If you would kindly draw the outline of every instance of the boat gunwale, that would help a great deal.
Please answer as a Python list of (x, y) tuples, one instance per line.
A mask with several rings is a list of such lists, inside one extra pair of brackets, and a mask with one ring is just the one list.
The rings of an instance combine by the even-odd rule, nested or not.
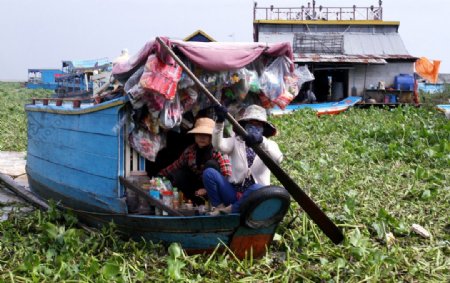
[(25, 111), (36, 112), (43, 112), (57, 114), (75, 115), (86, 114), (96, 112), (107, 109), (126, 104), (129, 100), (128, 96), (123, 96), (118, 98), (105, 102), (88, 106), (84, 108), (61, 108), (61, 106), (52, 105), (34, 104), (25, 104)]

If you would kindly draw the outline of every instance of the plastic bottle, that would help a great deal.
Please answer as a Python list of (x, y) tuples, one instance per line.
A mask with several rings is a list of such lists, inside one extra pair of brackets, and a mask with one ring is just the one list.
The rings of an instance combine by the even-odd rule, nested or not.
[(166, 188), (166, 189), (171, 190), (173, 189), (170, 180), (165, 177), (164, 176), (162, 180)]
[[(168, 190), (164, 190), (166, 191), (162, 191), (162, 200), (165, 205), (169, 207), (172, 207), (173, 199), (173, 192)], [(169, 214), (165, 211), (161, 214), (165, 216)]]
[[(157, 187), (152, 187), (149, 192), (150, 196), (158, 200), (162, 199), (161, 198), (160, 189), (159, 191)], [(154, 214), (157, 215), (161, 215), (161, 210), (159, 208), (155, 207), (154, 208)]]
[(179, 209), (180, 205), (180, 202), (178, 190), (176, 187), (173, 187), (173, 202), (172, 202), (174, 210), (175, 209)]

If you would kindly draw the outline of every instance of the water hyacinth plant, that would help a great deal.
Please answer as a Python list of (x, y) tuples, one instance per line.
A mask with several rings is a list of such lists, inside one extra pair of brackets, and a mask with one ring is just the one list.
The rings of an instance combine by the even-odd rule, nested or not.
[[(169, 247), (143, 241), (137, 242), (121, 238), (113, 224), (99, 231), (88, 232), (79, 228), (75, 217), (70, 213), (63, 213), (54, 207), (48, 212), (36, 211), (27, 215), (11, 212), (9, 220), (0, 223), (0, 281), (15, 282), (233, 282), (448, 282), (450, 278), (450, 122), (431, 106), (427, 107), (352, 109), (339, 115), (317, 117), (313, 111), (306, 110), (283, 116), (270, 118), (280, 132), (275, 138), (285, 155), (282, 166), (344, 232), (346, 239), (341, 245), (334, 245), (305, 214), (297, 203), (293, 202), (274, 239), (273, 244), (262, 259), (255, 260), (250, 256), (242, 261), (237, 260), (227, 249), (217, 250), (211, 255), (186, 255), (176, 243)], [(12, 137), (26, 137), (23, 126), (8, 130), (10, 134), (0, 133), (2, 150), (26, 150), (26, 140), (18, 139), (18, 147), (11, 147)], [(426, 238), (410, 229), (415, 223), (429, 232), (430, 237)], [(30, 94), (21, 89), (16, 92), (21, 98), (14, 103), (23, 103)], [(11, 103), (4, 89), (0, 101), (4, 105)], [(25, 123), (24, 113), (17, 112), (17, 124)], [(3, 125), (8, 125), (9, 114), (1, 117)]]

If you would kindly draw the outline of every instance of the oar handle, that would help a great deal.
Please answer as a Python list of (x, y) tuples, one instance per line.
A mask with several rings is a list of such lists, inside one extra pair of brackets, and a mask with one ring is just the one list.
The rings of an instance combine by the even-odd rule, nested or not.
[[(252, 148), (258, 156), (291, 195), (299, 204), (310, 217), (329, 238), (336, 244), (340, 243), (344, 238), (344, 237), (341, 231), (314, 202), (289, 176), (259, 145), (252, 145)], [(164, 49), (182, 68), (196, 84), (207, 96), (207, 97), (217, 105), (221, 105), (221, 104), (200, 81), (171, 49), (164, 41), (157, 37), (156, 40)], [(233, 126), (235, 131), (241, 136), (245, 136), (248, 134), (245, 130), (234, 118), (228, 111), (226, 117)]]

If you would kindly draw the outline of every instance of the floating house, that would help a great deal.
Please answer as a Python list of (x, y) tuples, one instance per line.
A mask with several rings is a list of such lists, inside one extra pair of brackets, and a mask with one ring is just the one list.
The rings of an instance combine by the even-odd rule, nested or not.
[(65, 74), (60, 76), (56, 79), (57, 87), (55, 91), (57, 96), (64, 96), (68, 94), (72, 95), (81, 95), (92, 92), (93, 88), (92, 77), (102, 72), (109, 71), (112, 69), (112, 62), (107, 58), (99, 58), (101, 59), (85, 60), (68, 60), (62, 61), (62, 70)]
[(56, 78), (62, 75), (63, 71), (59, 69), (28, 69), (28, 79), (26, 84), (27, 88), (32, 89), (46, 89), (55, 90), (57, 87)]
[(378, 6), (362, 7), (332, 7), (316, 6), (316, 0), (306, 6), (277, 8), (273, 6), (267, 7), (258, 7), (256, 2), (254, 8), (254, 42), (277, 42), (286, 41), (291, 42), (294, 53), (294, 60), (297, 65), (307, 65), (315, 78), (311, 86), (319, 102), (336, 101), (349, 96), (362, 96), (366, 102), (377, 103), (385, 103), (387, 98), (389, 102), (398, 103), (412, 103), (414, 99), (413, 95), (414, 81), (414, 63), (418, 58), (409, 54), (401, 38), (399, 31), (400, 21), (384, 21), (383, 16), (382, 0), (378, 2)]
[(101, 59), (87, 60), (63, 60), (61, 69), (28, 69), (28, 80), (26, 84), (27, 88), (34, 89), (42, 88), (54, 90), (57, 96), (64, 96), (68, 94), (75, 95), (83, 95), (81, 94), (92, 92), (93, 86), (92, 77), (102, 72), (110, 71), (112, 67), (112, 64), (108, 58), (99, 58)]

